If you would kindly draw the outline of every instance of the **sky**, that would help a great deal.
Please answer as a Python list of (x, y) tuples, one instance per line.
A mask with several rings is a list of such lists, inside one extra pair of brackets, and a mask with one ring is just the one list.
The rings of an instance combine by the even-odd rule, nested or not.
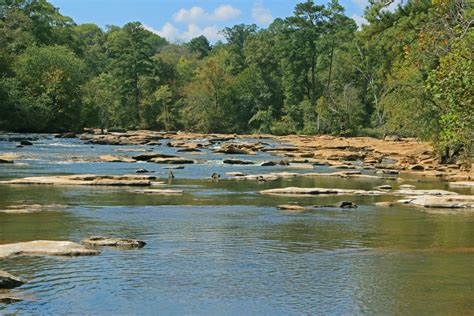
[[(254, 23), (261, 27), (266, 27), (277, 17), (283, 18), (292, 15), (295, 4), (304, 1), (288, 0), (49, 0), (53, 5), (59, 8), (61, 13), (72, 18), (77, 24), (94, 23), (104, 28), (108, 25), (122, 26), (128, 22), (139, 21), (149, 30), (163, 37), (172, 42), (185, 42), (197, 36), (204, 35), (213, 43), (224, 38), (220, 32), (223, 28), (241, 23), (250, 24)], [(355, 19), (358, 24), (363, 23), (363, 11), (369, 0), (340, 0), (340, 4), (346, 8), (346, 15)], [(327, 1), (315, 0), (319, 4), (327, 3)]]

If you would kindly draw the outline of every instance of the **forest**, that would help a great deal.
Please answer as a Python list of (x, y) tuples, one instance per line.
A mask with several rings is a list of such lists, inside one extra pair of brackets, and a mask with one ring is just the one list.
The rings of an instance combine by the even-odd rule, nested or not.
[(365, 11), (366, 25), (358, 27), (353, 19), (345, 15), (343, 7), (335, 0), (322, 6), (310, 0), (296, 5), (292, 16), (275, 19), (268, 28), (241, 24), (221, 30), (226, 41), (211, 43), (203, 35), (184, 43), (172, 43), (148, 30), (139, 22), (131, 22), (121, 27), (111, 25), (104, 30), (94, 24), (77, 24), (45, 0), (2, 0), (0, 6), (0, 130), (23, 132), (54, 132), (77, 131), (83, 128), (113, 128), (167, 130), (199, 132), (297, 134), (326, 134), (346, 136), (362, 135), (380, 137), (393, 134), (433, 141), (446, 159), (461, 151), (471, 157), (474, 125), (474, 11), (472, 2), (464, 0), (409, 0), (395, 7), (392, 0), (371, 0)]

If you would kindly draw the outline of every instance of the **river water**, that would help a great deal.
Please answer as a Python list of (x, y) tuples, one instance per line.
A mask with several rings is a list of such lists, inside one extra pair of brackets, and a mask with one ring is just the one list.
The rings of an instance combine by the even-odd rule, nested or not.
[[(474, 314), (474, 214), (466, 212), (428, 212), (422, 209), (406, 206), (387, 208), (374, 206), (374, 202), (395, 200), (394, 196), (346, 197), (277, 197), (257, 194), (261, 190), (288, 186), (371, 189), (382, 184), (412, 184), (421, 189), (436, 188), (472, 194), (469, 190), (454, 190), (438, 179), (401, 176), (405, 181), (369, 179), (312, 178), (298, 177), (264, 182), (229, 180), (224, 172), (239, 171), (252, 174), (278, 171), (309, 172), (280, 166), (271, 167), (223, 165), (223, 156), (206, 151), (198, 156), (179, 152), (179, 156), (197, 159), (199, 163), (174, 171), (175, 179), (168, 180), (163, 165), (148, 163), (104, 163), (87, 161), (102, 154), (132, 155), (136, 152), (116, 152), (119, 148), (133, 150), (141, 146), (90, 146), (77, 139), (56, 139), (49, 135), (41, 135), (34, 145), (17, 148), (15, 142), (0, 141), (0, 154), (15, 153), (21, 155), (16, 165), (0, 164), (0, 180), (30, 176), (83, 173), (108, 174), (134, 173), (138, 168), (146, 168), (169, 182), (167, 187), (185, 191), (181, 196), (145, 195), (124, 187), (0, 185), (0, 209), (17, 204), (63, 204), (66, 208), (30, 214), (0, 214), (0, 244), (41, 239), (78, 241), (91, 235), (138, 238), (148, 242), (145, 248), (137, 250), (103, 248), (99, 256), (70, 258), (54, 257), (18, 257), (0, 261), (0, 268), (29, 281), (9, 293), (25, 298), (22, 302), (0, 306), (0, 314), (85, 314), (89, 315), (220, 314), (428, 314)], [(275, 205), (296, 202), (302, 205), (329, 204), (349, 199), (359, 205), (357, 209), (320, 208), (301, 213), (278, 210)], [(253, 156), (231, 156), (246, 160), (265, 161), (277, 158), (264, 153)], [(152, 151), (173, 154), (177, 148), (154, 146)], [(223, 176), (218, 182), (208, 179), (214, 171)], [(328, 172), (334, 169), (317, 166), (313, 172)]]

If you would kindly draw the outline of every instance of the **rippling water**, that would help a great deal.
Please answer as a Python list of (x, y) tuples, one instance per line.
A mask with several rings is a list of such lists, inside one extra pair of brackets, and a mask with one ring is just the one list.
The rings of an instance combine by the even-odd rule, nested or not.
[[(222, 180), (218, 182), (203, 179), (213, 172), (240, 171), (252, 173), (282, 171), (284, 167), (226, 166), (220, 163), (223, 157), (206, 153), (200, 155), (181, 155), (201, 159), (202, 163), (174, 171), (176, 177), (169, 186), (186, 192), (181, 196), (159, 196), (138, 194), (126, 188), (15, 186), (0, 185), (0, 207), (25, 203), (66, 204), (66, 209), (30, 214), (0, 214), (0, 244), (41, 239), (78, 241), (90, 235), (103, 235), (143, 239), (149, 244), (140, 250), (103, 249), (100, 256), (71, 258), (23, 257), (0, 261), (0, 268), (28, 280), (27, 284), (9, 293), (25, 298), (23, 302), (0, 306), (0, 314), (84, 314), (103, 315), (132, 314), (142, 315), (163, 314), (347, 314), (472, 314), (474, 310), (474, 215), (469, 213), (449, 214), (434, 214), (410, 207), (377, 208), (374, 202), (394, 199), (388, 196), (366, 197), (344, 197), (358, 204), (359, 208), (346, 210), (323, 208), (303, 213), (289, 213), (275, 208), (279, 203), (298, 202), (305, 205), (336, 203), (341, 197), (270, 197), (257, 194), (258, 190), (287, 186), (350, 188), (371, 189), (383, 183), (399, 186), (397, 181), (299, 178), (264, 182)], [(46, 136), (32, 147), (17, 149), (14, 143), (0, 141), (0, 153), (17, 152), (28, 165), (0, 165), (0, 179), (12, 178), (30, 175), (76, 173), (120, 174), (133, 172), (138, 168), (164, 172), (161, 165), (141, 164), (76, 162), (103, 154), (124, 155), (113, 150), (120, 146), (88, 146), (77, 140), (57, 140)], [(406, 182), (421, 188), (448, 188), (442, 181), (424, 178)], [(275, 158), (266, 154), (243, 158), (261, 161)], [(155, 151), (173, 154), (176, 149), (160, 146)], [(328, 172), (328, 168), (319, 166), (317, 171)]]

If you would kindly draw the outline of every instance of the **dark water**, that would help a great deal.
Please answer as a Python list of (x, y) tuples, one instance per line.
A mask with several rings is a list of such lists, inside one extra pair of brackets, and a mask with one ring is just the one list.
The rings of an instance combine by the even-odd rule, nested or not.
[[(408, 179), (404, 182), (389, 180), (364, 180), (325, 178), (292, 178), (261, 183), (224, 179), (216, 183), (206, 179), (213, 172), (242, 171), (248, 173), (283, 171), (308, 172), (308, 170), (288, 170), (283, 167), (227, 166), (221, 163), (223, 157), (206, 152), (200, 155), (179, 154), (198, 159), (199, 163), (174, 172), (176, 177), (168, 186), (185, 191), (182, 196), (143, 195), (127, 188), (35, 186), (0, 186), (0, 208), (17, 204), (65, 204), (68, 208), (32, 214), (0, 214), (0, 244), (41, 239), (78, 241), (93, 234), (143, 239), (149, 244), (141, 250), (103, 249), (100, 256), (75, 258), (23, 257), (0, 261), (0, 268), (28, 280), (27, 284), (13, 291), (15, 295), (25, 298), (23, 302), (0, 306), (0, 314), (76, 314), (99, 315), (135, 314), (139, 315), (172, 314), (421, 314), (473, 315), (474, 308), (474, 214), (465, 212), (452, 214), (428, 213), (420, 209), (405, 206), (382, 208), (374, 206), (374, 202), (394, 200), (391, 196), (363, 197), (278, 197), (259, 195), (258, 190), (288, 186), (371, 189), (382, 184), (413, 184), (420, 188), (449, 188), (438, 179)], [(0, 178), (5, 179), (34, 175), (84, 173), (115, 174), (133, 173), (138, 167), (165, 173), (162, 165), (143, 163), (137, 164), (76, 162), (103, 154), (125, 155), (114, 149), (134, 146), (86, 146), (79, 140), (60, 140), (44, 136), (32, 147), (17, 148), (14, 142), (0, 141), (0, 153), (15, 152), (24, 156), (19, 161), (29, 165), (0, 165)], [(328, 204), (348, 199), (359, 205), (357, 209), (322, 208), (302, 213), (293, 213), (277, 210), (276, 205), (295, 201), (303, 205)], [(234, 157), (262, 161), (276, 158), (266, 154)], [(173, 154), (176, 149), (156, 145), (154, 151)], [(330, 172), (328, 167), (319, 167), (313, 171)], [(457, 191), (472, 194), (467, 189)]]

